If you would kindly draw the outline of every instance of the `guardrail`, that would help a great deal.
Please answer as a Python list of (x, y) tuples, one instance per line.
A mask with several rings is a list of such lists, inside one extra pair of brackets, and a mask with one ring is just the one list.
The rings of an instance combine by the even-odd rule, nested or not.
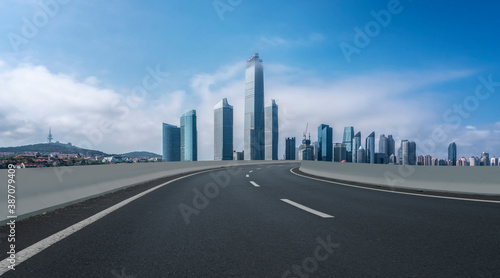
[[(23, 169), (15, 169), (15, 195), (15, 214), (19, 220), (35, 215), (99, 196), (108, 193), (156, 179), (196, 171), (238, 166), (265, 164), (287, 163), (283, 161), (200, 161), (198, 162), (173, 162), (101, 165)], [(0, 170), (0, 183), (5, 184), (0, 191), (0, 226), (8, 222), (8, 188), (6, 184), (8, 180), (8, 170)]]
[(344, 181), (360, 183), (370, 185), (399, 188), (427, 191), (456, 193), (480, 195), (500, 195), (500, 167), (487, 166), (475, 167), (445, 166), (418, 166), (396, 165), (363, 164), (357, 163), (340, 163), (309, 161), (302, 161), (300, 169), (303, 173)]

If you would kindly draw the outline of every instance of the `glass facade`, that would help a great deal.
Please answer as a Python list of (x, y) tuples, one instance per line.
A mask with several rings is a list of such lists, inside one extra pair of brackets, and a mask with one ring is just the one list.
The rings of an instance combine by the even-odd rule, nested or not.
[(259, 57), (258, 53), (255, 53), (252, 57), (247, 60), (246, 68), (245, 97), (244, 137), (244, 154), (245, 160), (263, 160), (265, 157), (265, 141), (264, 118), (264, 81), (262, 60)]
[(320, 161), (332, 161), (333, 159), (333, 130), (329, 125), (321, 124), (318, 128), (318, 156), (317, 160)]
[(278, 106), (273, 98), (270, 105), (265, 108), (265, 160), (278, 160)]
[(169, 161), (180, 161), (181, 156), (180, 153), (180, 128), (176, 126), (163, 123), (162, 139), (163, 147), (163, 151), (162, 160), (166, 162)]
[(181, 124), (180, 129), (180, 145), (181, 161), (197, 161), (197, 138), (196, 111), (192, 110), (181, 116), (180, 121)]
[(334, 146), (334, 162), (339, 162), (346, 161), (347, 150), (346, 149), (346, 144), (342, 143), (335, 143)]
[(233, 160), (233, 106), (229, 105), (227, 99), (225, 98), (214, 107), (214, 160)]
[(449, 144), (448, 151), (448, 157), (449, 165), (452, 166), (456, 166), (457, 158), (457, 149), (456, 144), (455, 142), (451, 142), (453, 143)]
[(285, 147), (285, 160), (296, 160), (295, 154), (296, 152), (296, 138), (294, 137), (290, 138), (286, 138)]
[(346, 147), (346, 158), (347, 162), (352, 162), (352, 158), (353, 144), (352, 144), (354, 133), (354, 129), (351, 125), (351, 127), (346, 127), (344, 128), (343, 141)]
[(375, 164), (375, 134), (373, 131), (366, 139), (365, 145), (366, 147), (366, 163)]
[(353, 147), (352, 160), (353, 163), (358, 163), (357, 155), (357, 151), (361, 145), (361, 132), (359, 132), (354, 136), (352, 146)]

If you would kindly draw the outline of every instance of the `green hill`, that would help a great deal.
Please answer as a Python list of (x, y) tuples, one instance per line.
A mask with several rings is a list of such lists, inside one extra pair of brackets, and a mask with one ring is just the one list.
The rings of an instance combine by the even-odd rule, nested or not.
[(23, 146), (11, 147), (1, 147), (0, 152), (12, 152), (16, 154), (22, 154), (26, 152), (38, 152), (43, 155), (44, 155), (56, 152), (67, 154), (71, 154), (80, 153), (84, 155), (89, 155), (93, 156), (98, 155), (107, 155), (106, 153), (99, 151), (80, 148), (69, 144), (53, 143), (50, 144), (44, 143), (40, 144), (28, 145)]

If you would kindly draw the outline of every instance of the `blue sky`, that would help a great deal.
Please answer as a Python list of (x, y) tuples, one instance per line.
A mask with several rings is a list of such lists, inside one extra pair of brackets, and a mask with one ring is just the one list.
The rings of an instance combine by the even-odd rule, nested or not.
[[(498, 25), (499, 2), (433, 1), (284, 1), (213, 0), (201, 1), (153, 1), (5, 0), (0, 3), (0, 130), (2, 147), (43, 142), (50, 125), (57, 140), (114, 153), (143, 150), (161, 153), (161, 122), (179, 125), (180, 114), (192, 109), (198, 110), (200, 160), (213, 159), (213, 106), (225, 96), (235, 108), (235, 149), (242, 149), (244, 85), (244, 62), (258, 49), (265, 66), (265, 100), (277, 99), (280, 111), (280, 156), (283, 152), (285, 137), (294, 136), (300, 138), (308, 122), (313, 140), (318, 125), (324, 123), (334, 127), (334, 142), (341, 141), (343, 126), (352, 126), (365, 138), (372, 130), (377, 134), (392, 134), (398, 139), (416, 140), (419, 153), (445, 158), (448, 142), (457, 141), (459, 156), (479, 156), (482, 150), (500, 156), (500, 117), (498, 113), (500, 101), (500, 86), (486, 87), (478, 78), (500, 82), (500, 29)], [(458, 104), (469, 107), (463, 114), (445, 112)], [(161, 72), (150, 78), (148, 89), (138, 90), (151, 72)], [(346, 56), (341, 45), (349, 45), (357, 51)], [(356, 40), (357, 30), (361, 30), (370, 41)], [(484, 90), (480, 100), (474, 91), (481, 84)], [(373, 14), (382, 15), (378, 22)]]

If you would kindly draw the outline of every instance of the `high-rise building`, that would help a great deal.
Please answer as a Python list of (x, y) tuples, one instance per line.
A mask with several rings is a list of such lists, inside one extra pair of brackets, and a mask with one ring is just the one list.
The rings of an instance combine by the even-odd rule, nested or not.
[(383, 134), (379, 136), (379, 153), (385, 153), (388, 157), (390, 156), (389, 151), (389, 142), (387, 137)]
[(346, 161), (348, 162), (352, 162), (353, 145), (354, 129), (351, 125), (350, 127), (346, 127), (344, 128), (343, 141), (346, 147)]
[(233, 160), (233, 106), (229, 105), (227, 99), (225, 98), (215, 105), (214, 110), (214, 160)]
[(432, 156), (428, 155), (427, 154), (424, 158), (424, 165), (427, 166), (431, 166), (432, 158)]
[(498, 160), (499, 162), (498, 158), (492, 157), (494, 158), (491, 158), (490, 166), (498, 166)]
[(163, 123), (162, 140), (163, 150), (162, 161), (166, 162), (171, 161), (180, 161), (181, 157), (180, 148), (180, 128), (176, 126)]
[(395, 140), (394, 140), (392, 135), (388, 135), (387, 140), (387, 155), (389, 158), (392, 154), (396, 155), (395, 148)]
[(290, 138), (286, 138), (285, 149), (285, 160), (295, 160), (296, 158), (295, 154), (296, 152), (296, 138), (294, 137)]
[(264, 114), (264, 80), (262, 60), (259, 57), (258, 53), (256, 53), (247, 60), (246, 68), (245, 97), (244, 137), (244, 152), (245, 160), (263, 160), (265, 157), (265, 131), (264, 127), (265, 123)]
[(365, 145), (366, 147), (366, 163), (375, 164), (375, 132), (372, 132), (366, 139)]
[(244, 154), (243, 150), (242, 152), (233, 151), (233, 160), (244, 160)]
[(321, 124), (318, 128), (318, 161), (332, 161), (333, 157), (333, 130), (329, 125)]
[(457, 165), (458, 166), (469, 166), (469, 161), (468, 163), (467, 158), (463, 157), (459, 159), (458, 158)]
[(469, 165), (472, 166), (480, 166), (480, 159), (477, 157), (472, 156), (469, 161)]
[(448, 151), (448, 157), (449, 165), (452, 166), (456, 166), (457, 156), (457, 147), (455, 142), (453, 142), (449, 144)]
[(386, 153), (375, 153), (375, 164), (387, 164), (389, 163), (388, 156), (387, 158)]
[(196, 111), (192, 110), (187, 112), (181, 116), (180, 121), (180, 143), (181, 157), (181, 161), (197, 161), (197, 126)]
[(412, 141), (413, 142), (409, 142), (409, 165), (416, 165), (416, 160), (417, 156), (416, 155), (416, 143)]
[(366, 155), (365, 151), (362, 146), (360, 146), (357, 151), (357, 163), (366, 163)]
[(361, 145), (361, 132), (357, 132), (353, 139), (352, 147), (353, 151), (352, 156), (352, 162), (354, 163), (358, 163), (357, 158), (357, 151)]
[(270, 105), (265, 107), (264, 112), (265, 110), (265, 160), (278, 160), (278, 106), (273, 98)]
[(334, 146), (334, 162), (339, 162), (346, 161), (347, 156), (346, 145), (347, 144), (341, 143), (335, 143)]
[(480, 165), (483, 166), (490, 166), (490, 162), (489, 153), (483, 152), (481, 155), (480, 161)]
[(397, 159), (395, 155), (394, 154), (391, 154), (390, 158), (389, 156), (389, 164), (395, 165), (397, 163)]
[(305, 136), (304, 134), (304, 138), (302, 141), (302, 145), (300, 145), (298, 152), (298, 160), (314, 160), (314, 148), (311, 144), (310, 135), (308, 140)]
[(423, 155), (419, 155), (417, 158), (417, 165), (424, 165), (425, 163), (425, 157)]

